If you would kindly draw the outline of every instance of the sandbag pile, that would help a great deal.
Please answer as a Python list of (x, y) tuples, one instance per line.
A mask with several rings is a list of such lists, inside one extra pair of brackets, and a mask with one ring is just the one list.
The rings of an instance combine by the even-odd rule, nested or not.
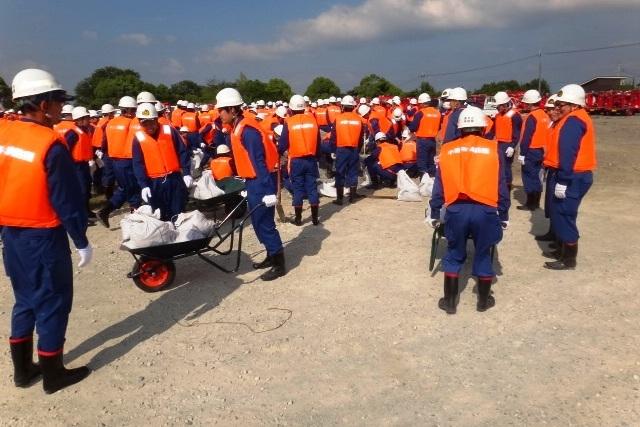
[(178, 233), (175, 242), (181, 242), (205, 238), (211, 235), (214, 231), (216, 225), (215, 221), (207, 219), (201, 212), (196, 210), (191, 212), (183, 213), (179, 214), (174, 224)]
[(206, 200), (225, 194), (224, 190), (220, 189), (216, 184), (215, 180), (210, 170), (205, 170), (200, 178), (196, 180), (194, 184), (192, 198), (200, 200)]
[(405, 170), (400, 170), (397, 174), (397, 198), (399, 201), (416, 202), (421, 202), (422, 198), (419, 186), (408, 176)]

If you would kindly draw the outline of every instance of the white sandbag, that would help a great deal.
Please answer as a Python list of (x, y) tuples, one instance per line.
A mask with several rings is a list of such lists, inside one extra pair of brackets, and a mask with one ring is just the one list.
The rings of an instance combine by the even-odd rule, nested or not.
[(431, 197), (432, 192), (434, 183), (434, 179), (430, 177), (427, 173), (424, 173), (422, 177), (421, 181), (419, 185), (419, 191), (421, 196), (427, 197)]
[(216, 225), (215, 221), (207, 219), (201, 212), (196, 210), (191, 212), (183, 213), (179, 214), (174, 224), (178, 232), (176, 242), (182, 242), (191, 240), (200, 239), (210, 236), (214, 231)]
[(193, 192), (193, 198), (200, 200), (206, 200), (225, 194), (223, 190), (216, 186), (215, 180), (210, 170), (205, 170), (199, 179), (195, 181)]
[(138, 216), (146, 217), (150, 217), (159, 220), (161, 216), (161, 212), (159, 208), (153, 211), (150, 205), (142, 205), (131, 214), (127, 215), (121, 220), (120, 225), (122, 236), (123, 242), (131, 239), (131, 229), (137, 227), (137, 223), (136, 219), (140, 220), (144, 220), (144, 218), (138, 218)]
[[(318, 183), (318, 190), (321, 195), (332, 198), (337, 198), (337, 192), (335, 186), (335, 181), (331, 181), (327, 182), (322, 182)], [(347, 186), (344, 190), (344, 195), (349, 195), (349, 189)]]
[(411, 178), (407, 174), (405, 170), (400, 170), (397, 174), (397, 188), (398, 192), (397, 199), (400, 201), (414, 202), (418, 202), (422, 201), (419, 188)]
[(367, 169), (368, 168), (363, 167), (363, 173), (364, 177), (363, 182), (359, 185), (362, 187), (364, 187), (370, 185), (372, 181), (369, 173)]
[(156, 218), (139, 213), (133, 213), (125, 217), (120, 223), (123, 236), (123, 244), (131, 249), (155, 246), (173, 243), (176, 238), (178, 233), (170, 222), (164, 222)]

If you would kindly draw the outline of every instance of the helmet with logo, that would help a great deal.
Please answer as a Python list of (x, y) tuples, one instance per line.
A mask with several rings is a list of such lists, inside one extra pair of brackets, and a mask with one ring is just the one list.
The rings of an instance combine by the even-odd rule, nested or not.
[(136, 118), (143, 120), (150, 119), (154, 119), (158, 118), (157, 111), (154, 104), (150, 103), (142, 103), (137, 107), (136, 112)]

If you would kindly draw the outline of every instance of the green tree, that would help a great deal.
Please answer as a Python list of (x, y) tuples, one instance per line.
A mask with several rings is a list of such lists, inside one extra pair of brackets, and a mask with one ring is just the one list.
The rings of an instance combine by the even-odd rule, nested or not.
[(404, 95), (404, 92), (399, 88), (384, 78), (375, 74), (371, 74), (362, 78), (359, 85), (353, 88), (349, 93), (355, 96), (363, 96), (369, 98), (375, 97), (381, 95)]
[(159, 84), (148, 90), (153, 93), (157, 100), (164, 102), (169, 102), (174, 105), (178, 98), (172, 93), (169, 87), (164, 84)]
[(321, 98), (328, 98), (331, 96), (336, 96), (341, 93), (340, 88), (330, 79), (326, 77), (320, 76), (314, 79), (311, 83), (306, 90), (304, 94), (313, 100)]
[(191, 102), (200, 101), (202, 89), (200, 85), (190, 80), (184, 80), (174, 84), (170, 87), (170, 91), (173, 96), (177, 99), (185, 99)]
[[(77, 103), (92, 108), (98, 108), (105, 103), (111, 103), (115, 105), (120, 97), (127, 95), (135, 96), (146, 84), (140, 80), (140, 76), (136, 71), (129, 69), (122, 69), (111, 66), (97, 69), (88, 77), (77, 84), (75, 91)], [(101, 95), (97, 96), (96, 89), (101, 86)], [(117, 90), (117, 86), (122, 86), (123, 90)], [(125, 87), (129, 92), (124, 91)], [(106, 90), (107, 87), (111, 89)]]
[(236, 82), (230, 82), (213, 78), (213, 79), (208, 80), (206, 84), (202, 87), (201, 96), (201, 101), (206, 102), (211, 104), (215, 104), (215, 97), (218, 92), (222, 89), (228, 87), (236, 87)]
[(289, 84), (285, 81), (279, 78), (271, 78), (267, 83), (265, 87), (265, 99), (274, 101), (277, 100), (289, 100), (293, 94), (293, 92)]
[(474, 91), (474, 93), (487, 94), (492, 95), (499, 91), (517, 91), (521, 89), (521, 86), (519, 82), (515, 80), (503, 80), (505, 81), (492, 82), (483, 84), (480, 88)]
[(419, 87), (413, 90), (406, 93), (405, 92), (405, 96), (410, 97), (416, 97), (420, 94), (423, 93), (427, 93), (433, 98), (438, 96), (440, 94), (435, 92), (435, 90), (430, 83), (426, 81), (422, 81)]
[[(525, 90), (534, 89), (538, 90), (538, 82), (539, 80), (537, 78), (525, 83), (521, 86), (521, 90)], [(540, 82), (540, 93), (544, 95), (546, 93), (551, 93), (550, 87), (548, 83), (544, 78)]]
[(266, 84), (259, 80), (252, 80), (245, 78), (244, 79), (242, 74), (241, 77), (236, 82), (236, 87), (242, 96), (244, 101), (247, 103), (254, 102), (258, 100), (268, 98), (266, 95)]
[(7, 109), (12, 108), (14, 105), (12, 101), (12, 92), (10, 87), (6, 83), (2, 77), (0, 77), (0, 103)]

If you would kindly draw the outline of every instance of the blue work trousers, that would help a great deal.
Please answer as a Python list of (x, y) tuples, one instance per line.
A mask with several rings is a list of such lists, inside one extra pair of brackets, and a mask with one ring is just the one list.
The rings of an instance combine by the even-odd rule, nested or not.
[(319, 206), (319, 195), (317, 187), (317, 181), (319, 177), (318, 161), (314, 156), (304, 157), (294, 158), (290, 160), (290, 174), (293, 190), (292, 206), (297, 207), (302, 207), (304, 198), (308, 199), (311, 206)]
[(91, 183), (92, 181), (90, 169), (88, 162), (75, 162), (74, 165), (77, 177), (80, 184), (83, 200), (84, 201), (88, 212), (89, 210), (89, 201), (91, 197)]
[(498, 147), (500, 154), (503, 158), (503, 166), (504, 164), (506, 183), (511, 186), (513, 179), (512, 167), (514, 159), (515, 154), (510, 157), (507, 157), (505, 151), (505, 150), (512, 145), (508, 143), (498, 143)]
[(359, 153), (357, 148), (353, 147), (336, 147), (336, 166), (335, 187), (357, 187), (358, 182)]
[(558, 239), (565, 243), (576, 243), (579, 238), (579, 232), (577, 226), (577, 219), (578, 209), (583, 198), (590, 188), (593, 182), (593, 177), (592, 172), (584, 172), (580, 173), (574, 173), (574, 177), (566, 188), (566, 196), (563, 200), (555, 197), (554, 190), (557, 178), (555, 173), (551, 174), (551, 193), (550, 216), (552, 227)]
[(416, 138), (416, 146), (417, 168), (420, 173), (428, 173), (430, 177), (435, 177), (436, 169), (434, 160), (436, 153), (436, 142), (435, 138)]
[[(268, 256), (272, 256), (283, 250), (282, 241), (275, 224), (275, 206), (268, 208), (264, 204), (255, 210), (251, 215), (252, 226), (260, 243), (264, 245)], [(273, 185), (268, 188), (255, 179), (246, 179), (246, 187), (248, 202), (248, 208), (251, 210), (262, 203), (262, 198), (268, 194), (274, 194), (275, 182), (276, 177), (272, 175)]]
[(112, 159), (113, 170), (117, 186), (110, 201), (109, 201), (113, 209), (118, 209), (123, 206), (125, 202), (128, 202), (131, 208), (138, 208), (141, 204), (141, 192), (133, 171), (132, 160), (130, 159)]
[(542, 182), (540, 172), (542, 168), (542, 162), (544, 153), (542, 149), (529, 149), (525, 156), (525, 162), (521, 169), (522, 169), (522, 180), (525, 193), (542, 192)]
[(149, 202), (153, 210), (160, 208), (162, 221), (170, 221), (180, 213), (184, 212), (188, 197), (188, 191), (182, 177), (182, 173), (174, 173), (162, 178), (151, 179), (151, 198)]

